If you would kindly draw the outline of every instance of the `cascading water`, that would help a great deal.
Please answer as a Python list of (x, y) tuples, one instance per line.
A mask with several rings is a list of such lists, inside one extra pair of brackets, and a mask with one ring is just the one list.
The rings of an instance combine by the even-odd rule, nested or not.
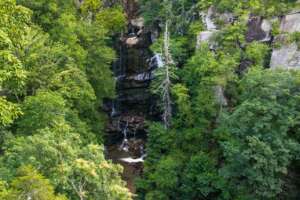
[(121, 145), (120, 146), (120, 150), (122, 150), (126, 152), (130, 151), (129, 150), (129, 147), (127, 134), (128, 128), (128, 121), (127, 121), (125, 126), (122, 130), (123, 136), (123, 140)]
[(155, 103), (150, 92), (150, 83), (153, 78), (153, 70), (163, 65), (161, 57), (158, 53), (154, 55), (149, 48), (153, 40), (152, 32), (144, 27), (143, 19), (138, 16), (138, 8), (137, 1), (133, 0), (128, 0), (124, 6), (128, 16), (128, 32), (123, 34), (119, 41), (116, 44), (115, 48), (118, 53), (118, 58), (112, 67), (115, 77), (117, 94), (115, 99), (108, 102), (107, 105), (110, 122), (107, 127), (107, 157), (111, 159), (115, 162), (123, 165), (124, 169), (123, 177), (126, 181), (129, 189), (134, 193), (134, 178), (140, 175), (143, 169), (143, 164), (146, 154), (144, 146), (147, 138), (147, 128), (145, 123), (146, 119), (156, 118), (157, 112), (155, 112)]

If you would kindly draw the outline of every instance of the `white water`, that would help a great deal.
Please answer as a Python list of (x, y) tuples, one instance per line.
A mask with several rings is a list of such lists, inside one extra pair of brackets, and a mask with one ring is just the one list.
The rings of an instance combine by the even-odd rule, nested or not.
[(215, 24), (212, 19), (213, 15), (213, 9), (214, 8), (210, 7), (207, 12), (208, 13), (201, 13), (202, 17), (202, 20), (203, 22), (206, 26), (206, 30), (211, 31), (216, 30), (217, 28)]
[(115, 100), (114, 102), (113, 100), (112, 105), (111, 117), (113, 117), (117, 115), (116, 106)]
[(127, 163), (137, 163), (144, 162), (144, 158), (146, 157), (146, 154), (143, 155), (139, 158), (133, 159), (135, 158), (129, 157), (118, 159), (120, 160)]
[(152, 57), (152, 58), (155, 62), (158, 68), (160, 68), (164, 66), (164, 63), (161, 55), (157, 53)]
[(128, 140), (127, 136), (128, 126), (128, 121), (127, 121), (125, 126), (122, 131), (123, 135), (123, 140), (121, 146), (120, 144), (120, 149), (126, 152), (130, 151), (129, 150)]

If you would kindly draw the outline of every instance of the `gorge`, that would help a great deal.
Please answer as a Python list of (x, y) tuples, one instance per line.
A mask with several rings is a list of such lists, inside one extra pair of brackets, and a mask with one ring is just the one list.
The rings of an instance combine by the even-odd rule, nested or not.
[(300, 0), (64, 0), (0, 0), (0, 200), (278, 200), (300, 200)]
[(123, 1), (123, 5), (127, 18), (127, 32), (123, 33), (116, 43), (115, 48), (119, 58), (113, 63), (112, 68), (116, 82), (116, 98), (107, 102), (106, 107), (110, 119), (106, 129), (107, 135), (107, 157), (117, 163), (121, 164), (124, 168), (123, 177), (131, 191), (135, 193), (134, 184), (134, 179), (142, 173), (143, 169), (143, 163), (146, 156), (145, 147), (147, 136), (147, 120), (152, 120), (159, 119), (159, 113), (156, 108), (155, 101), (150, 91), (150, 84), (154, 76), (153, 72), (157, 67), (162, 65), (160, 55), (154, 55), (150, 49), (150, 46), (158, 34), (156, 30), (145, 27), (144, 20), (140, 15), (138, 1), (134, 0)]

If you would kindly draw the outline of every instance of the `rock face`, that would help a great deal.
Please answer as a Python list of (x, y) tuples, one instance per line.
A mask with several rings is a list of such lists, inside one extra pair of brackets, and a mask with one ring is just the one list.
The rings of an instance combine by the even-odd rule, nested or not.
[(147, 136), (147, 127), (145, 121), (156, 117), (157, 113), (154, 109), (155, 102), (150, 92), (150, 83), (153, 78), (153, 70), (163, 65), (160, 55), (154, 55), (149, 48), (155, 38), (158, 30), (153, 30), (144, 26), (144, 20), (138, 14), (138, 0), (123, 0), (124, 8), (127, 14), (128, 26), (128, 32), (122, 35), (116, 43), (115, 48), (118, 54), (118, 58), (112, 67), (116, 81), (116, 98), (107, 100), (104, 104), (104, 108), (110, 118), (106, 128), (106, 140), (107, 158), (111, 159), (116, 163), (120, 164), (124, 167), (123, 178), (127, 183), (127, 186), (133, 194), (135, 191), (134, 184), (134, 179), (142, 173), (144, 156), (146, 156), (144, 151), (145, 139)]
[(210, 40), (212, 36), (213, 36), (217, 29), (217, 27), (215, 23), (214, 22), (214, 16), (215, 12), (213, 7), (210, 7), (207, 11), (206, 13), (200, 13), (200, 15), (202, 19), (203, 24), (206, 26), (206, 30), (199, 33), (197, 37), (197, 41), (196, 46), (197, 49), (200, 48), (201, 44), (206, 43), (208, 43), (211, 47), (212, 45), (211, 43), (210, 45)]
[(214, 91), (215, 89), (215, 97), (218, 104), (222, 106), (227, 106), (228, 104), (227, 98), (225, 97), (224, 90), (222, 86), (215, 86)]
[(296, 43), (291, 43), (293, 44), (282, 46), (282, 47), (278, 49), (274, 49), (272, 54), (270, 66), (274, 69), (276, 68), (287, 69), (300, 69), (300, 52)]
[(211, 46), (209, 47), (213, 49), (213, 45), (210, 41), (210, 40), (216, 31), (203, 31), (199, 33), (197, 37), (197, 39), (196, 48), (199, 49), (201, 45), (201, 44), (206, 43), (207, 43)]
[(295, 13), (293, 14), (289, 14), (283, 17), (281, 21), (281, 23), (280, 30), (283, 32), (293, 33), (294, 32), (300, 32), (300, 13)]
[(251, 16), (248, 21), (248, 29), (246, 35), (246, 41), (249, 42), (258, 41), (267, 42), (271, 40), (271, 34), (272, 26), (270, 22), (270, 21), (267, 20), (257, 16)]
[(126, 137), (130, 137), (141, 134), (146, 134), (145, 127), (145, 119), (155, 115), (154, 102), (149, 89), (150, 83), (153, 78), (153, 70), (161, 65), (161, 63), (159, 55), (153, 55), (149, 47), (152, 43), (152, 31), (145, 27), (143, 18), (138, 16), (138, 4), (136, 0), (126, 0), (124, 3), (124, 7), (127, 14), (128, 24), (128, 32), (122, 36), (115, 46), (118, 53), (118, 59), (113, 65), (113, 71), (116, 78), (116, 83), (117, 97), (113, 100), (108, 100), (105, 105), (105, 107), (110, 117), (110, 122), (107, 126), (108, 140), (114, 143), (124, 139), (124, 129), (126, 129)]
[[(203, 43), (207, 43), (212, 51), (215, 47), (215, 42), (211, 40), (213, 36), (217, 31), (218, 33), (218, 28), (214, 21), (215, 20), (217, 19), (224, 22), (224, 24), (228, 24), (233, 22), (234, 19), (232, 14), (230, 13), (225, 13), (221, 14), (216, 12), (213, 7), (210, 7), (207, 12), (208, 13), (202, 13), (200, 14), (202, 18), (203, 24), (207, 25), (206, 26), (206, 30), (199, 33), (197, 37), (196, 49), (199, 49)], [(221, 106), (227, 106), (228, 104), (226, 96), (225, 98), (224, 90), (222, 86), (217, 85), (213, 87), (213, 91), (215, 96), (216, 102), (217, 103)]]
[(292, 13), (282, 17), (280, 25), (280, 29), (281, 35), (280, 35), (276, 38), (276, 42), (280, 45), (282, 45), (277, 49), (273, 49), (272, 55), (271, 58), (270, 67), (273, 69), (279, 68), (284, 69), (300, 69), (300, 52), (296, 43), (297, 42), (293, 42), (290, 44), (280, 44), (286, 39), (287, 35), (295, 32), (300, 32), (300, 13)]
[(196, 49), (197, 48), (198, 48), (204, 43), (208, 43), (211, 49), (214, 49), (214, 45), (215, 45), (213, 41), (211, 41), (213, 35), (217, 32), (220, 27), (215, 23), (215, 21), (219, 21), (223, 23), (224, 24), (228, 24), (233, 23), (234, 19), (234, 17), (232, 13), (217, 13), (214, 7), (210, 7), (207, 11), (208, 12), (201, 12), (200, 15), (202, 19), (202, 22), (205, 26), (206, 30), (199, 33), (199, 34), (197, 37)]

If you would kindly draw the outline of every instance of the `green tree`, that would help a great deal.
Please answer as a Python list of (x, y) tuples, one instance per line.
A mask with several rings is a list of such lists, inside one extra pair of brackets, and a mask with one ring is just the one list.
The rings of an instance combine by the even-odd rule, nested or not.
[(12, 137), (6, 141), (5, 150), (2, 160), (0, 177), (5, 180), (10, 180), (17, 175), (17, 169), (23, 165), (31, 165), (36, 168), (48, 178), (58, 192), (65, 194), (71, 199), (117, 199), (127, 200), (131, 199), (131, 195), (125, 187), (119, 175), (122, 171), (121, 166), (112, 164), (110, 161), (106, 161), (103, 154), (103, 147), (95, 144), (87, 144), (82, 141), (80, 135), (75, 132), (71, 127), (63, 123), (59, 123), (52, 127), (39, 130), (34, 136), (26, 136)]
[(22, 114), (22, 113), (18, 105), (12, 103), (7, 101), (7, 100), (1, 97), (0, 98), (0, 129), (3, 127), (13, 123), (13, 122), (16, 118)]
[(48, 180), (36, 171), (33, 167), (29, 166), (24, 166), (18, 169), (17, 176), (12, 182), (9, 187), (10, 188), (5, 187), (5, 183), (2, 182), (0, 195), (1, 199), (6, 200), (15, 200), (19, 199), (24, 200), (28, 199), (37, 200), (66, 200), (68, 199), (61, 195), (55, 195), (53, 187)]
[(17, 123), (18, 127), (18, 132), (22, 134), (31, 134), (35, 133), (38, 129), (42, 129), (44, 128), (54, 126), (55, 122), (59, 122), (65, 119), (66, 111), (66, 107), (65, 100), (58, 94), (54, 92), (46, 92), (42, 91), (38, 92), (36, 96), (30, 96), (26, 98), (22, 107), (23, 116), (19, 120)]

